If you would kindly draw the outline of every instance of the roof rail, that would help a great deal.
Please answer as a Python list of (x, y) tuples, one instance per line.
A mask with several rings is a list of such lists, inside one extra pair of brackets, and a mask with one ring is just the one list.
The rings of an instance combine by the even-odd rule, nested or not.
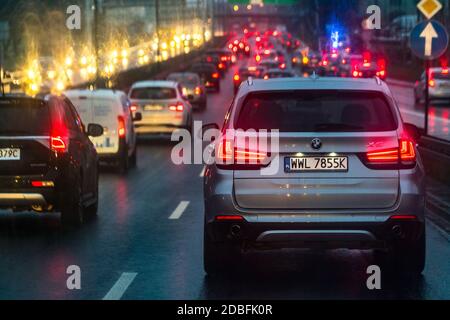
[(382, 84), (382, 83), (381, 79), (377, 76), (374, 77), (377, 84), (381, 86)]
[(310, 78), (313, 80), (315, 80), (319, 79), (319, 77), (316, 72), (315, 70), (314, 70)]

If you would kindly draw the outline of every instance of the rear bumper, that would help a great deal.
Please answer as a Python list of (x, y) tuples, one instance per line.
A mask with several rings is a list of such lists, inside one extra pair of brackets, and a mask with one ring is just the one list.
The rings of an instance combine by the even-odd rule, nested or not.
[(261, 249), (294, 248), (314, 248), (335, 249), (339, 248), (356, 249), (387, 249), (391, 243), (401, 240), (406, 241), (413, 241), (419, 238), (424, 222), (417, 220), (411, 221), (389, 220), (384, 222), (348, 223), (278, 223), (258, 223), (245, 221), (215, 221), (207, 223), (206, 230), (210, 237), (217, 242), (235, 242), (243, 244), (246, 248)]

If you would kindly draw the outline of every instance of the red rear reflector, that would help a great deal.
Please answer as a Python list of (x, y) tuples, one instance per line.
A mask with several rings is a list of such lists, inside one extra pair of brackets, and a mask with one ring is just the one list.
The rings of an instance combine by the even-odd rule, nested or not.
[(33, 187), (54, 187), (54, 182), (52, 181), (32, 181), (31, 183)]
[(125, 136), (126, 131), (125, 126), (125, 122), (123, 117), (122, 116), (118, 116), (118, 134), (120, 138), (126, 137)]
[(417, 218), (417, 216), (413, 215), (394, 215), (389, 218), (392, 220), (416, 220)]
[(216, 220), (219, 221), (242, 221), (245, 219), (241, 216), (231, 215), (223, 215), (219, 216), (216, 216)]

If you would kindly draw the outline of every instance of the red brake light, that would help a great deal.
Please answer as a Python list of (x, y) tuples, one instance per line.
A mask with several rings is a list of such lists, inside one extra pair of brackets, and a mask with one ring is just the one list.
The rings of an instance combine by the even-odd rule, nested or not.
[(367, 153), (367, 158), (370, 163), (397, 163), (398, 161), (398, 151), (397, 147), (392, 149), (372, 152)]
[(133, 104), (133, 105), (130, 106), (130, 111), (132, 112), (136, 112), (138, 107), (138, 106)]
[(122, 116), (118, 116), (118, 132), (119, 138), (121, 138), (125, 137), (126, 130), (125, 125), (125, 121), (123, 117)]
[(416, 154), (413, 141), (404, 139), (403, 139), (401, 140), (400, 141), (400, 157), (402, 162), (415, 162), (416, 160)]
[(173, 111), (180, 112), (184, 111), (184, 105), (181, 103), (179, 102), (175, 105), (173, 105), (169, 106), (169, 110)]
[(219, 73), (215, 72), (217, 73), (213, 73), (212, 76), (212, 78), (217, 79), (219, 78)]
[(353, 77), (357, 78), (359, 74), (359, 72), (355, 70), (355, 72), (354, 70), (352, 74), (353, 76)]
[(200, 87), (196, 87), (194, 91), (194, 92), (196, 95), (200, 95), (202, 93), (202, 89)]
[(233, 78), (234, 81), (238, 82), (240, 79), (240, 78), (239, 74), (235, 74)]
[(67, 147), (66, 143), (67, 139), (63, 137), (59, 136), (52, 136), (51, 139), (51, 149), (56, 152), (61, 153), (63, 153), (67, 151)]
[(449, 72), (448, 68), (443, 68), (441, 73), (445, 75), (445, 74), (449, 74)]
[(224, 68), (224, 64), (223, 63), (219, 63), (218, 66), (219, 69), (223, 69)]

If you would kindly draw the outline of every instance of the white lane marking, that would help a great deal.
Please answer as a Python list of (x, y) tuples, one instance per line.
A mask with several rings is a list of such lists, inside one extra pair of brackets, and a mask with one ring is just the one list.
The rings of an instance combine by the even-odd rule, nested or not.
[(109, 291), (103, 298), (102, 300), (120, 300), (123, 295), (129, 286), (133, 281), (137, 274), (138, 273), (122, 273), (120, 277), (117, 281)]
[(174, 220), (179, 219), (188, 206), (190, 202), (188, 201), (181, 201), (177, 207), (169, 217), (170, 220)]
[(200, 178), (203, 178), (205, 174), (206, 167), (205, 165), (202, 169), (202, 170), (199, 175)]

